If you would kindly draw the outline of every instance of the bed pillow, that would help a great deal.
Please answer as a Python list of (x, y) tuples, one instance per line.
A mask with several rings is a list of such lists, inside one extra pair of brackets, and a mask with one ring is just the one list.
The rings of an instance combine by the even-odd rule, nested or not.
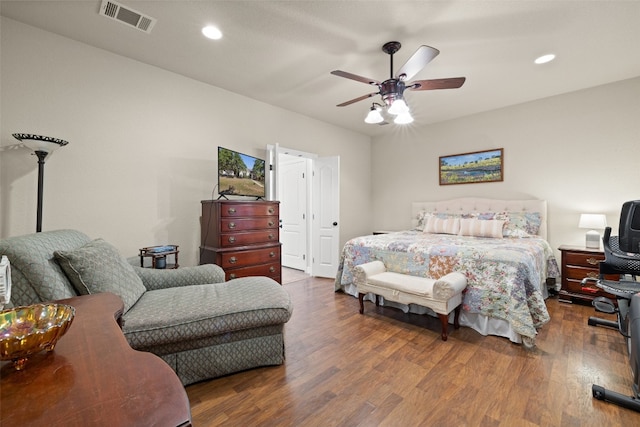
[(80, 295), (85, 295), (103, 292), (111, 292), (117, 295), (124, 301), (124, 314), (131, 308), (146, 291), (141, 279), (135, 272), (133, 268), (120, 254), (115, 247), (102, 239), (96, 239), (74, 250), (64, 251), (55, 251), (54, 256), (70, 281)]
[(460, 229), (459, 234), (463, 236), (500, 238), (503, 238), (503, 228), (506, 221), (500, 220), (479, 220), (474, 218), (472, 219), (462, 219), (460, 222)]
[(426, 233), (443, 234), (458, 234), (460, 229), (460, 218), (449, 218), (443, 219), (433, 216), (428, 217), (426, 224), (423, 231)]

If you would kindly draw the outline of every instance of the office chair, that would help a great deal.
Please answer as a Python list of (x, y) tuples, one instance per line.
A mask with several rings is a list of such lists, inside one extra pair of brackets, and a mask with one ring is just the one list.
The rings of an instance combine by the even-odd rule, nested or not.
[[(606, 401), (640, 412), (640, 282), (636, 281), (636, 275), (640, 276), (640, 244), (637, 239), (640, 235), (640, 201), (624, 203), (620, 223), (620, 236), (611, 236), (611, 228), (607, 226), (602, 240), (606, 259), (599, 264), (599, 278), (583, 278), (582, 285), (595, 281), (596, 286), (611, 294), (616, 296), (616, 304), (609, 298), (600, 296), (594, 299), (593, 304), (597, 311), (617, 315), (617, 321), (613, 321), (596, 317), (589, 317), (588, 326), (603, 326), (616, 329), (626, 338), (633, 378), (633, 396), (628, 396), (608, 390), (601, 386), (593, 384), (592, 389), (593, 397)], [(619, 280), (606, 280), (604, 275), (619, 275)], [(635, 215), (636, 222), (631, 221)]]

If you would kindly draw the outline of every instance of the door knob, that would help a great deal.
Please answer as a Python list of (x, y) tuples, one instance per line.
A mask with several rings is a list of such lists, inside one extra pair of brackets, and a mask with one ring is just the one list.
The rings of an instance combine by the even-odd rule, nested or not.
[(337, 226), (338, 224), (338, 223), (334, 221), (333, 224), (333, 226)]

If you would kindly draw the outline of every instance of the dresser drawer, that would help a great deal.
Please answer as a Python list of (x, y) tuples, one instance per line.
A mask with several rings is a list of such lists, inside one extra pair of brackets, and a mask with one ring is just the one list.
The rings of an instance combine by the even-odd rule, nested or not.
[(219, 264), (223, 269), (243, 267), (276, 262), (280, 262), (280, 245), (268, 248), (255, 250), (233, 251), (221, 253), (219, 260), (220, 264)]
[(281, 281), (281, 266), (280, 262), (276, 262), (272, 263), (241, 268), (225, 269), (226, 276), (226, 280), (230, 280), (237, 278), (252, 276), (267, 276), (279, 282)]
[(248, 217), (259, 216), (279, 216), (279, 208), (278, 204), (267, 203), (263, 202), (257, 203), (248, 203), (229, 204), (224, 204), (221, 206), (220, 213), (221, 217), (243, 217), (250, 216)]
[(228, 233), (220, 233), (220, 246), (225, 248), (249, 245), (254, 245), (262, 243), (279, 242), (279, 228), (269, 230), (248, 232)]
[(600, 261), (604, 261), (605, 258), (603, 254), (582, 253), (576, 252), (565, 252), (565, 264), (570, 265), (581, 266), (594, 268), (598, 270)]
[(265, 217), (245, 218), (225, 218), (220, 220), (221, 228), (221, 232), (225, 233), (226, 232), (267, 229), (278, 228), (278, 217), (274, 216), (269, 216)]

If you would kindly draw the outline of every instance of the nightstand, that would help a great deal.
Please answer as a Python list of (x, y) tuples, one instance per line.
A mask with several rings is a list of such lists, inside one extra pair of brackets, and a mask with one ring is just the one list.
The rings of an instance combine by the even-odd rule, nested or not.
[[(581, 282), (583, 278), (588, 277), (598, 278), (599, 274), (599, 263), (605, 259), (604, 252), (598, 249), (592, 249), (579, 246), (573, 246), (563, 245), (558, 248), (561, 252), (561, 278), (562, 276), (561, 289), (559, 292), (559, 300), (565, 302), (584, 302), (591, 303), (593, 299), (599, 296), (604, 296), (615, 299), (615, 296), (607, 293), (593, 284), (583, 286)], [(619, 276), (613, 275), (608, 275), (606, 279), (617, 280)]]

